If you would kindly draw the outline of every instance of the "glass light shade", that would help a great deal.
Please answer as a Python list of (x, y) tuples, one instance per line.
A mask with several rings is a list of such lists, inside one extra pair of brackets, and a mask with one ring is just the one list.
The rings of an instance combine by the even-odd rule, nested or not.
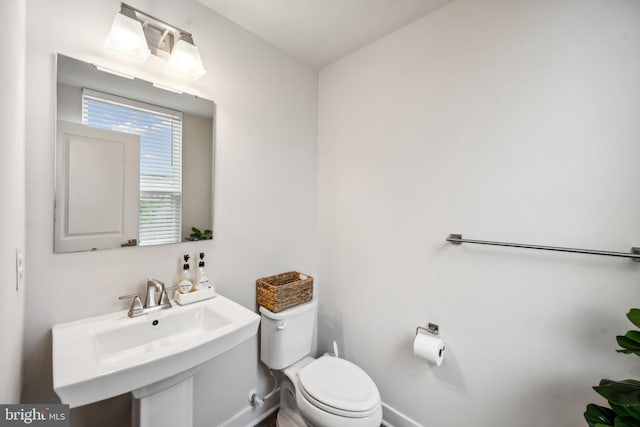
[(200, 57), (199, 52), (196, 46), (184, 40), (180, 39), (175, 45), (171, 54), (168, 65), (168, 69), (174, 72), (190, 79), (195, 80), (205, 75), (206, 73)]
[(146, 60), (150, 53), (141, 23), (134, 19), (124, 15), (121, 13), (117, 13), (115, 18), (109, 35), (105, 43), (105, 49), (113, 53), (124, 56), (137, 62), (142, 62)]

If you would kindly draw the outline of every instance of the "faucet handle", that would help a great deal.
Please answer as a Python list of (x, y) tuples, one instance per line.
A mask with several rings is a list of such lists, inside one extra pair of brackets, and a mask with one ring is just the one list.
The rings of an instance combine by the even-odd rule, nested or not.
[(160, 295), (159, 304), (161, 306), (166, 306), (171, 307), (170, 299), (169, 298), (166, 289), (163, 289)]
[(134, 298), (133, 299), (132, 303), (128, 312), (128, 317), (133, 317), (143, 313), (144, 309), (140, 298), (138, 294), (129, 294), (131, 295), (120, 296), (119, 299), (121, 300), (125, 299)]

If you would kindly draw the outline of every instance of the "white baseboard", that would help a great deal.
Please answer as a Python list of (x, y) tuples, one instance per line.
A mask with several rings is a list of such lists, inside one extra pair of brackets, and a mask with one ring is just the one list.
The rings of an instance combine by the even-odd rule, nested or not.
[(254, 420), (249, 424), (245, 427), (253, 427), (262, 421), (270, 416), (279, 409), (280, 404), (276, 404), (278, 405), (275, 405), (266, 412), (261, 416), (258, 418)]
[(383, 402), (382, 404), (383, 410), (383, 419), (382, 424), (386, 427), (425, 427), (419, 423)]
[(279, 409), (279, 403), (275, 403), (274, 405), (266, 409), (262, 408), (255, 408), (249, 405), (244, 408), (220, 424), (218, 427), (252, 427), (259, 423), (268, 417), (273, 413)]
[[(264, 411), (257, 414), (258, 409), (251, 406), (247, 406), (219, 425), (219, 427), (252, 427), (264, 420), (280, 408), (278, 402)], [(394, 408), (383, 402), (382, 404), (383, 412), (383, 416), (382, 425), (386, 427), (424, 427), (423, 425), (412, 419)]]

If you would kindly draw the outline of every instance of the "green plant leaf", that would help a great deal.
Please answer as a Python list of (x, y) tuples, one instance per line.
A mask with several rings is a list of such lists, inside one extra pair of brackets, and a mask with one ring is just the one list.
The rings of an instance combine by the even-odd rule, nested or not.
[[(620, 345), (624, 349), (632, 351), (640, 351), (640, 342), (639, 342), (634, 339), (630, 338), (626, 335), (624, 336), (617, 336), (616, 338), (618, 345)], [(630, 331), (628, 332), (632, 332), (634, 331)]]
[(617, 416), (614, 423), (614, 427), (640, 427), (640, 420), (636, 418), (628, 416)]
[(614, 403), (609, 402), (613, 411), (619, 416), (628, 416), (640, 420), (640, 405), (618, 405)]
[(640, 309), (634, 308), (633, 308), (627, 313), (627, 317), (635, 326), (640, 327)]
[(634, 330), (630, 330), (623, 336), (617, 336), (616, 339), (618, 343), (625, 350), (618, 350), (618, 352), (629, 353), (637, 353), (640, 349), (640, 331)]
[(636, 330), (630, 330), (624, 335), (628, 338), (640, 343), (640, 331)]
[(593, 387), (596, 392), (612, 403), (618, 405), (633, 405), (640, 404), (640, 381), (629, 379), (621, 381), (616, 381), (605, 379), (603, 379), (598, 386)]
[(613, 426), (614, 420), (616, 415), (613, 410), (605, 407), (594, 404), (588, 404), (585, 412), (584, 413), (584, 417), (590, 427), (594, 427), (597, 425), (606, 425)]

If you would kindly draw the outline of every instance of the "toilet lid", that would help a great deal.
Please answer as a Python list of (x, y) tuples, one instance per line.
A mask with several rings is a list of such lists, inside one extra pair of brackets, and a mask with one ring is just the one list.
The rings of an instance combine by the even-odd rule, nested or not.
[(308, 396), (320, 403), (329, 407), (344, 411), (355, 412), (367, 412), (379, 405), (380, 397), (376, 385), (366, 372), (356, 365), (346, 360), (335, 357), (321, 357), (300, 370), (298, 375), (300, 384)]

